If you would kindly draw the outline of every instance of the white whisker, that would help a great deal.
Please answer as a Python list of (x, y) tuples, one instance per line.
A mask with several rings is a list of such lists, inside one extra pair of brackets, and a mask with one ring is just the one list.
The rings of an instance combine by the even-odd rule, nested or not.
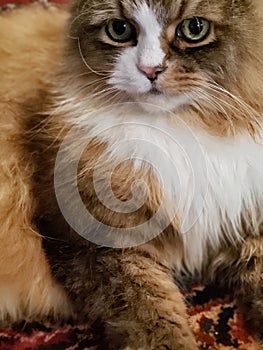
[(87, 62), (83, 55), (80, 43), (80, 41), (78, 38), (78, 47), (81, 58), (86, 67), (93, 73), (99, 75), (105, 76), (105, 73), (102, 73), (98, 71), (95, 71)]

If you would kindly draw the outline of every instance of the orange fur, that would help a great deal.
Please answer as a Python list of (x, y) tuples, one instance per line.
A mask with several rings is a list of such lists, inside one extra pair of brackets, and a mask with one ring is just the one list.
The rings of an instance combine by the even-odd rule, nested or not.
[(40, 6), (31, 6), (0, 16), (1, 45), (0, 50), (0, 74), (1, 78), (0, 91), (0, 121), (1, 125), (0, 132), (0, 239), (0, 321), (4, 319), (35, 318), (43, 314), (58, 313), (67, 314), (70, 309), (64, 292), (53, 279), (46, 258), (42, 249), (41, 238), (32, 225), (32, 218), (34, 207), (31, 190), (31, 178), (33, 170), (21, 146), (22, 126), (24, 119), (21, 109), (21, 105), (28, 96), (34, 97), (36, 91), (48, 81), (61, 54), (62, 37), (67, 13), (55, 8), (50, 8), (44, 11)]

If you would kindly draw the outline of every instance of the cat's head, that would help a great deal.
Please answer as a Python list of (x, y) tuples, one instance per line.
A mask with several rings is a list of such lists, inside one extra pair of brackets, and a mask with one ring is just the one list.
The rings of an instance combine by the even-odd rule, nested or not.
[[(256, 13), (259, 9), (258, 0), (85, 0), (79, 0), (74, 4), (70, 38), (69, 63), (74, 75), (79, 81), (81, 90), (103, 101), (134, 101), (139, 102), (152, 112), (154, 109), (147, 104), (153, 104), (174, 111), (184, 108), (191, 108), (199, 111), (202, 121), (207, 124), (222, 121), (232, 124), (243, 119), (248, 120), (252, 118), (250, 108), (258, 111), (262, 109), (259, 99), (261, 95), (262, 59), (260, 55), (262, 39), (262, 23)], [(240, 111), (243, 103), (248, 111), (244, 117), (244, 110)]]

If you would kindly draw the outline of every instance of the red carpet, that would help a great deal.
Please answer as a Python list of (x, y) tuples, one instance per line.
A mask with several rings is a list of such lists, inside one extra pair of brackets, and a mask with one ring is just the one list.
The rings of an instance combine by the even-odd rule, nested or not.
[[(242, 315), (238, 313), (234, 304), (227, 296), (222, 297), (222, 292), (212, 288), (205, 288), (200, 286), (194, 288), (192, 291), (185, 293), (186, 302), (188, 303), (189, 321), (201, 350), (231, 350), (235, 349), (244, 350), (258, 350), (262, 349), (258, 341), (248, 334), (244, 327)], [(0, 350), (104, 350), (103, 342), (103, 335), (99, 336), (97, 332), (86, 325), (75, 324), (71, 322), (65, 325), (52, 325), (47, 323), (43, 324), (38, 323), (26, 324), (22, 322), (19, 324), (15, 324), (9, 329), (0, 331)]]

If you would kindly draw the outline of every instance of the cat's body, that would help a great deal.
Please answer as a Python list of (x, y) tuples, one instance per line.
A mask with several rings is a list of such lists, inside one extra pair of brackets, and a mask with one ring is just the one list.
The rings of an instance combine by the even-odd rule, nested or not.
[[(126, 1), (105, 3), (97, 1), (76, 3), (65, 57), (57, 75), (52, 74), (38, 84), (34, 95), (21, 101), (15, 114), (18, 126), (13, 125), (20, 149), (14, 154), (18, 160), (23, 152), (28, 171), (16, 176), (30, 180), (22, 182), (29, 193), (21, 193), (28, 208), (28, 213), (20, 204), (13, 220), (31, 221), (46, 237), (43, 242), (54, 276), (64, 287), (77, 313), (96, 325), (101, 324), (110, 341), (110, 348), (155, 349), (195, 349), (196, 345), (187, 324), (184, 305), (179, 292), (172, 280), (172, 271), (179, 276), (182, 271), (194, 278), (217, 281), (223, 286), (230, 287), (243, 306), (251, 326), (257, 333), (262, 335), (263, 309), (263, 240), (261, 227), (263, 219), (262, 87), (261, 43), (260, 34), (252, 35), (253, 26), (261, 23), (261, 5), (255, 1), (229, 1), (205, 3), (201, 1), (182, 2), (178, 1)], [(57, 306), (59, 312), (67, 314), (70, 308), (66, 299), (50, 302), (45, 310), (35, 310), (22, 295), (23, 312), (12, 313), (0, 305), (11, 316), (17, 317), (48, 313)], [(185, 40), (182, 31), (190, 17), (203, 29), (210, 23), (210, 31), (196, 41)], [(128, 26), (130, 41), (114, 41), (111, 36), (114, 28), (120, 29), (121, 23), (112, 23), (107, 20), (124, 17), (131, 20), (132, 28)], [(97, 222), (90, 219), (78, 204), (72, 184), (76, 168), (78, 172), (78, 189), (87, 209), (96, 217)], [(131, 189), (137, 179), (144, 180), (149, 190), (143, 205), (137, 206), (136, 198), (144, 189), (142, 183), (138, 183), (139, 192), (133, 197)], [(75, 229), (84, 228), (82, 233), (94, 243), (84, 240), (70, 229), (62, 215)], [(11, 267), (19, 275), (23, 269), (18, 262)], [(47, 272), (47, 283), (61, 292)], [(39, 240), (26, 232), (24, 237), (35, 239), (34, 247), (39, 246)], [(47, 289), (43, 296), (44, 303), (53, 292)], [(2, 240), (10, 245), (3, 229)], [(11, 100), (3, 99), (4, 109)], [(95, 243), (113, 248), (98, 248)], [(15, 237), (19, 251), (24, 250)], [(55, 197), (53, 172), (55, 168)], [(113, 193), (108, 192), (109, 181)], [(43, 270), (48, 270), (43, 259)], [(8, 276), (3, 269), (1, 276)], [(15, 94), (11, 99), (19, 101)], [(46, 48), (49, 57), (51, 49)]]

